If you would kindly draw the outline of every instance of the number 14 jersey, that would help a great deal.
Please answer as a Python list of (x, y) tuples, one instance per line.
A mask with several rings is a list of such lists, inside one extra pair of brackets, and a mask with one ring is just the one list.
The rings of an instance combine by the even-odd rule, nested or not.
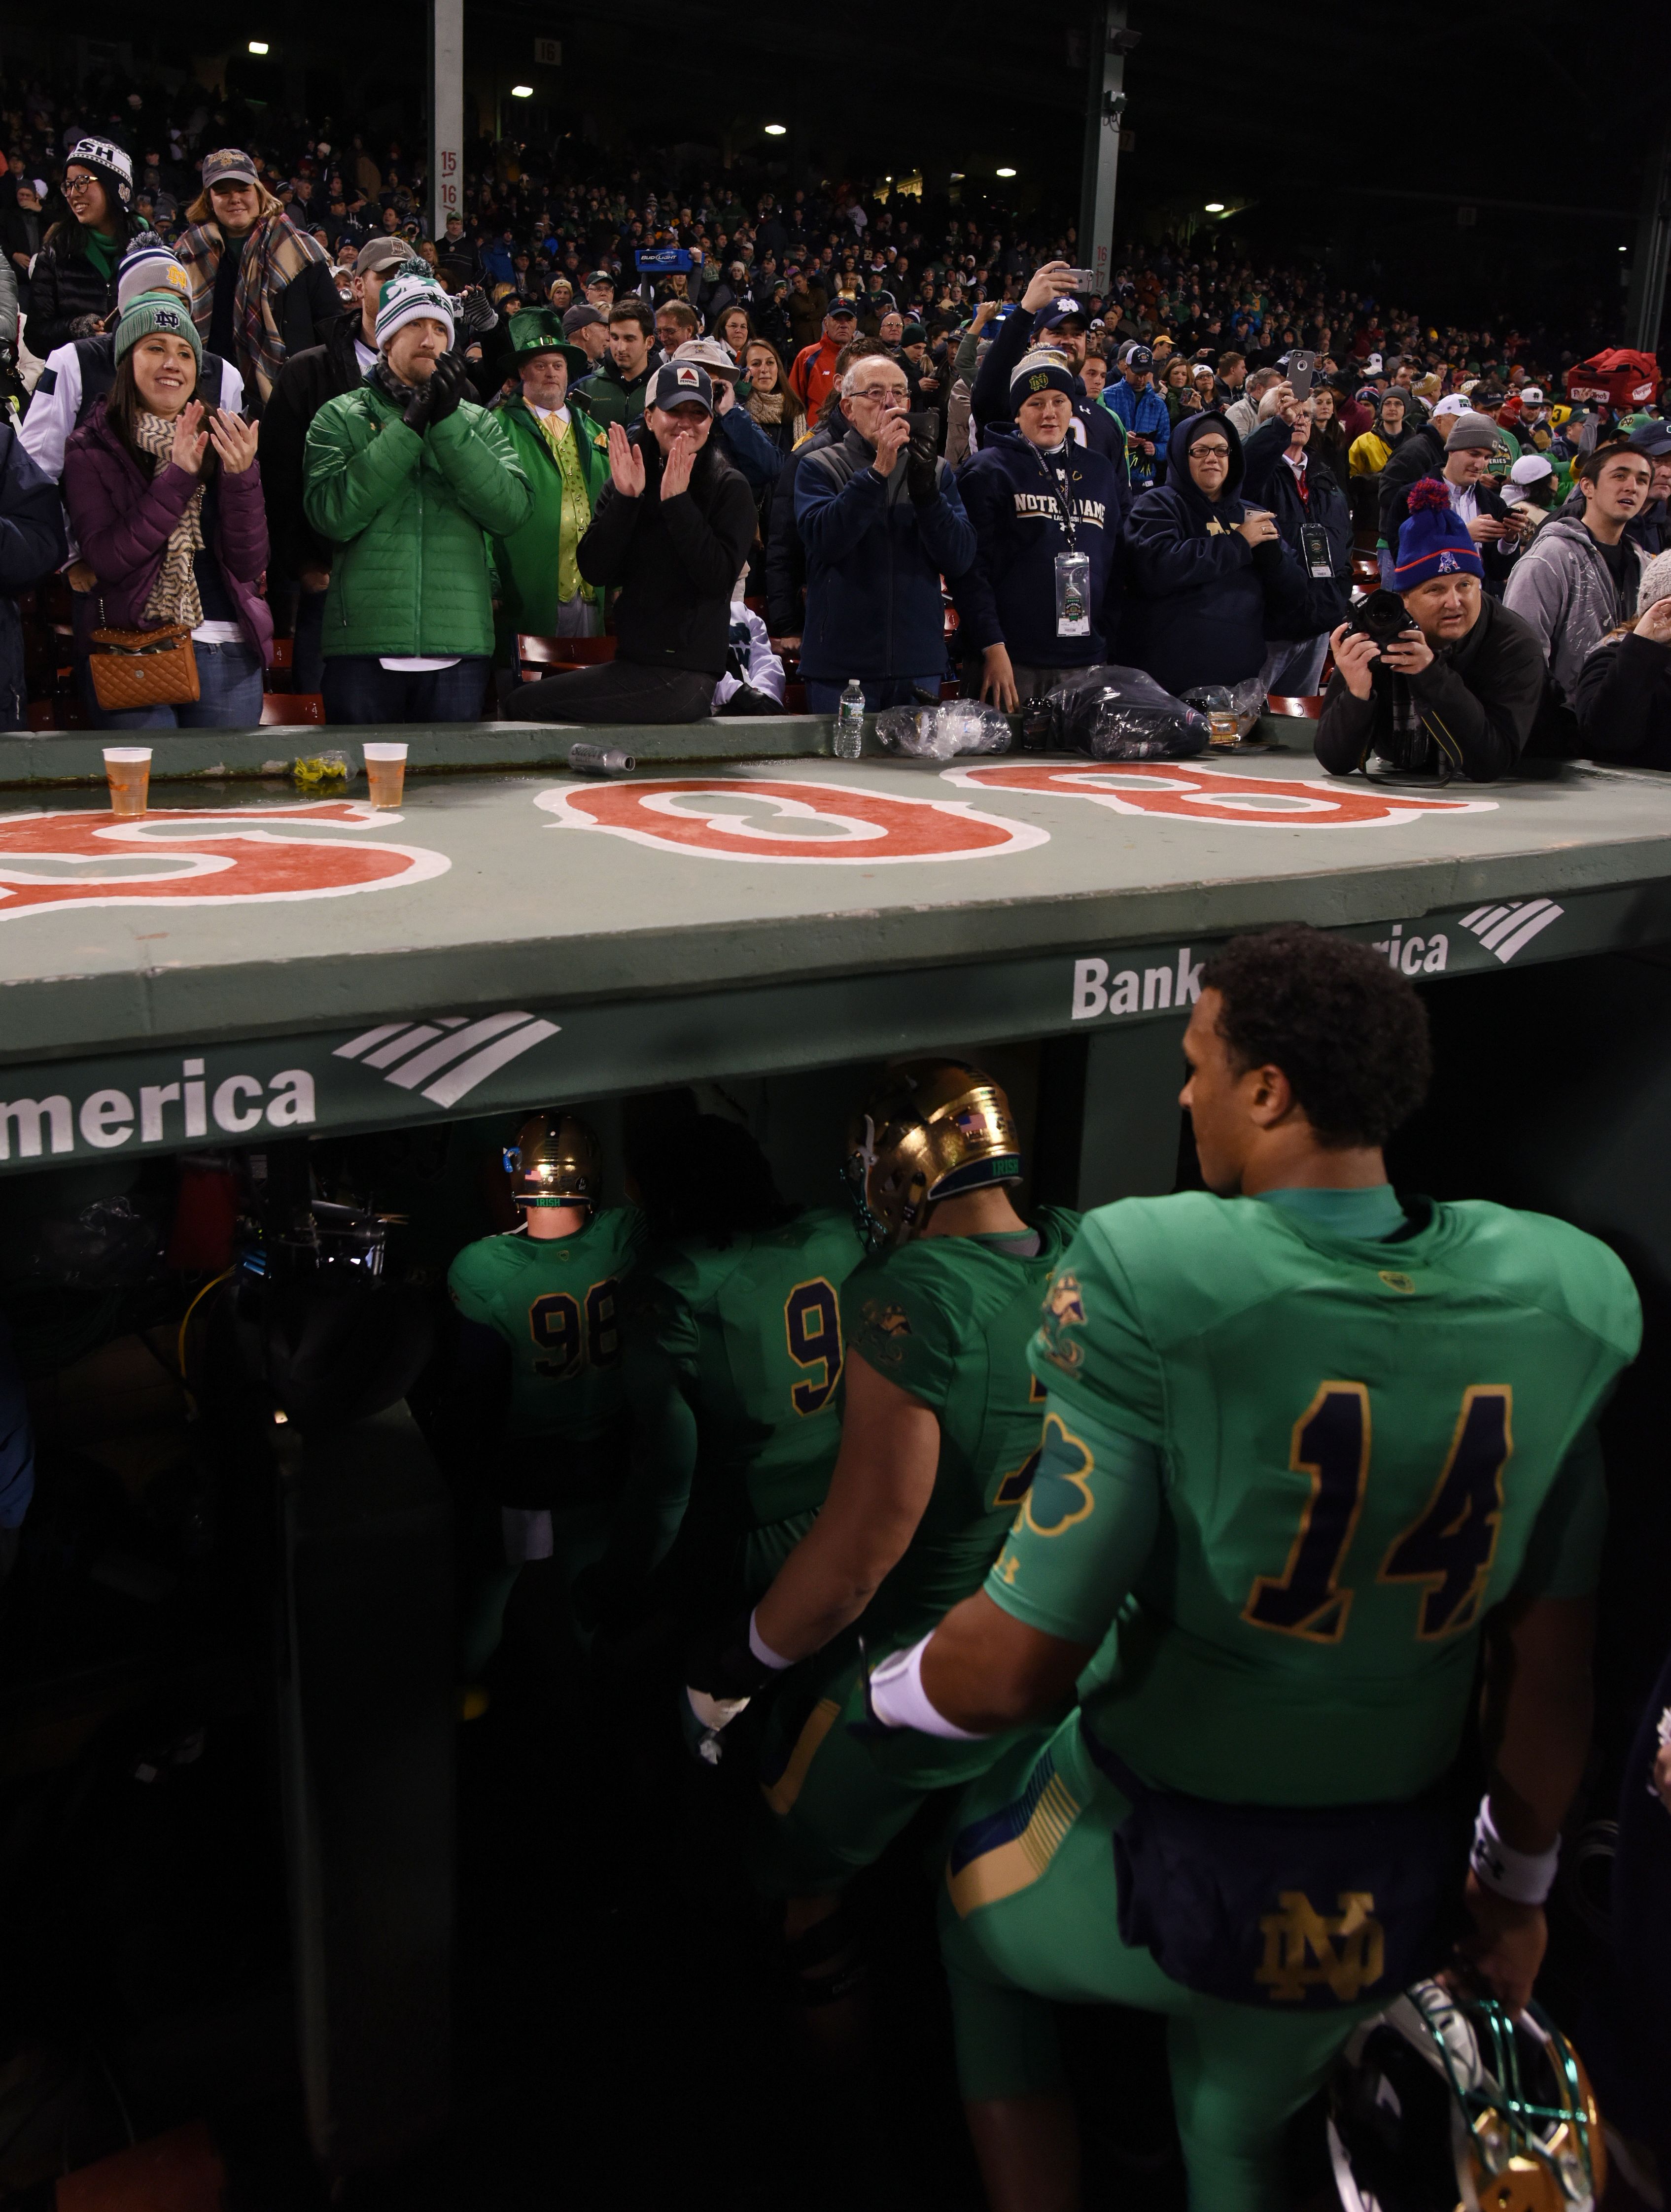
[(1604, 1506), (1590, 1425), (1641, 1337), (1638, 1300), (1617, 1255), (1566, 1223), (1490, 1204), (1410, 1202), (1413, 1232), (1384, 1241), (1342, 1238), (1276, 1205), (1192, 1194), (1119, 1203), (1090, 1215), (1051, 1284), (1032, 1358), (1057, 1425), (1050, 1503), (1036, 1490), (1016, 1527), (1024, 1580), (1066, 1584), (1097, 1556), (1096, 1516), (1121, 1510), (1096, 1462), (1120, 1437), (1157, 1449), (1164, 1461), (1158, 1534), (1083, 1692), (1090, 1725), (1151, 1781), (1218, 1800), (1304, 1805), (1403, 1797), (1425, 1787), (1452, 1759), (1473, 1692), (1478, 1632), (1487, 1609), (1511, 1594), (1580, 1595), (1592, 1587)]

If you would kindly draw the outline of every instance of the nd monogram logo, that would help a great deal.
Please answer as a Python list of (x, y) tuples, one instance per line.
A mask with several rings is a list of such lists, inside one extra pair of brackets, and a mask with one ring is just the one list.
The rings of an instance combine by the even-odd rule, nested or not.
[(1354, 2002), (1382, 1978), (1384, 1969), (1384, 1937), (1381, 1924), (1372, 1917), (1375, 1899), (1370, 1893), (1339, 1893), (1337, 1915), (1319, 1914), (1303, 1891), (1285, 1891), (1279, 1893), (1280, 1912), (1261, 1916), (1260, 1925), (1265, 1942), (1264, 1956), (1254, 1978), (1267, 1989), (1273, 2002), (1303, 2002), (1307, 1990), (1326, 1985), (1338, 2002)]

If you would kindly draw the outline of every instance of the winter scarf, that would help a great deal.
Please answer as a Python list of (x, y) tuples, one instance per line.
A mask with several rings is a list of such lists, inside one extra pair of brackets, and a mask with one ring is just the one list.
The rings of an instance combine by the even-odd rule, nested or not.
[[(169, 536), (161, 567), (143, 609), (145, 620), (197, 628), (204, 619), (195, 572), (195, 555), (205, 547), (201, 523), (205, 487), (199, 482)], [(175, 429), (174, 420), (142, 410), (137, 416), (134, 437), (138, 448), (152, 457), (154, 475), (159, 475), (171, 464)]]
[[(274, 302), (310, 262), (329, 262), (323, 248), (276, 208), (260, 216), (246, 237), (238, 274), (234, 311), (237, 364), (247, 380), (252, 374), (264, 403), (286, 359), (286, 349)], [(218, 224), (191, 223), (178, 244), (178, 258), (185, 264), (191, 278), (192, 319), (206, 339), (213, 316), (216, 278), (224, 243)]]

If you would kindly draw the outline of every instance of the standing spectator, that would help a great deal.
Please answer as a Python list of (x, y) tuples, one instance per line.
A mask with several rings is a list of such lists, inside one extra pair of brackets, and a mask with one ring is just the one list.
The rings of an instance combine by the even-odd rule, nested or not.
[(932, 441), (913, 441), (907, 417), (909, 384), (900, 364), (880, 353), (857, 360), (842, 375), (840, 409), (848, 427), (839, 444), (806, 453), (795, 478), (795, 516), (807, 561), (806, 616), (799, 667), (812, 711), (834, 712), (848, 680), (862, 682), (867, 708), (908, 703), (920, 689), (938, 698), (946, 659), (941, 578), (961, 579), (975, 559), (975, 536), (948, 465), (933, 452)]
[(1239, 495), (1244, 467), (1241, 441), (1224, 415), (1204, 413), (1181, 422), (1171, 435), (1166, 483), (1138, 496), (1127, 514), (1124, 534), (1127, 584), (1121, 657), (1141, 667), (1173, 695), (1205, 684), (1233, 685), (1258, 675), (1265, 661), (1267, 638), (1302, 635), (1311, 608), (1303, 574), (1285, 545), (1271, 514), (1249, 514)]
[(688, 300), (670, 297), (663, 300), (656, 308), (653, 319), (656, 342), (664, 357), (670, 357), (679, 346), (701, 333), (701, 319)]
[(268, 544), (254, 427), (227, 411), (206, 410), (201, 386), (203, 349), (187, 309), (173, 294), (142, 294), (124, 313), (115, 331), (115, 382), (68, 441), (63, 494), (82, 554), (97, 576), (96, 601), (102, 624), (122, 630), (182, 623), (191, 630), (200, 694), (197, 702), (100, 715), (105, 728), (252, 728), (260, 721), (263, 670), (271, 653), (272, 619), (257, 588), (267, 565)]
[(1542, 526), (1514, 568), (1504, 595), (1504, 604), (1530, 625), (1549, 662), (1552, 676), (1564, 699), (1574, 699), (1583, 665), (1604, 637), (1630, 620), (1637, 611), (1638, 583), (1649, 556), (1624, 533), (1647, 497), (1652, 469), (1647, 455), (1624, 444), (1598, 447), (1581, 460), (1574, 474), (1583, 504), (1581, 518), (1557, 514)]
[(1350, 596), (1352, 526), (1345, 494), (1330, 471), (1314, 459), (1315, 424), (1311, 399), (1296, 403), (1285, 381), (1267, 396), (1283, 395), (1269, 417), (1244, 445), (1243, 491), (1247, 499), (1272, 509), (1282, 541), (1305, 579), (1309, 605), (1304, 626), (1289, 639), (1269, 642), (1261, 679), (1268, 693), (1310, 697), (1317, 693), (1330, 630), (1346, 617)]
[(557, 319), (547, 310), (528, 309), (515, 318), (512, 334), (520, 390), (501, 401), (496, 414), (532, 491), (529, 518), (517, 531), (494, 540), (500, 597), (501, 663), (514, 667), (516, 635), (594, 637), (602, 629), (602, 594), (581, 576), (577, 549), (590, 525), (607, 471), (586, 418), (568, 406), (569, 379), (586, 371), (586, 356), (563, 338)]
[(0, 416), (0, 731), (22, 730), (26, 723), (27, 690), (22, 625), (16, 603), (17, 595), (59, 567), (67, 556), (62, 507), (55, 483), (27, 453), (15, 424)]
[(86, 316), (104, 323), (116, 305), (116, 272), (125, 251), (140, 226), (130, 213), (133, 175), (129, 157), (118, 145), (102, 139), (84, 137), (73, 149), (65, 165), (63, 185), (70, 216), (50, 228), (29, 275), (29, 310), (24, 338), (29, 350), (43, 361), (55, 349), (70, 341), (73, 323)]
[(316, 693), (322, 688), (325, 596), (331, 580), (332, 548), (308, 523), (304, 507), (307, 429), (322, 405), (358, 386), (378, 361), (376, 320), (384, 283), (412, 264), (404, 240), (380, 236), (364, 246), (356, 257), (352, 281), (352, 305), (329, 329), (324, 343), (293, 354), (278, 374), (263, 416), (262, 472), (272, 562), (269, 599), (290, 601), (285, 611), (293, 623), (293, 683), (300, 692)]
[(1160, 391), (1167, 408), (1170, 425), (1174, 426), (1186, 416), (1200, 411), (1202, 404), (1200, 392), (1192, 378), (1189, 363), (1183, 356), (1174, 355), (1166, 363)]
[(655, 365), (653, 322), (648, 304), (637, 295), (627, 295), (608, 309), (608, 356), (598, 368), (572, 386), (572, 403), (602, 429), (614, 423), (629, 425), (641, 416)]
[(609, 327), (606, 317), (585, 302), (566, 307), (562, 314), (564, 338), (577, 346), (586, 357), (586, 374), (589, 374), (601, 364), (609, 351)]
[(792, 349), (797, 354), (817, 342), (828, 306), (829, 295), (823, 284), (811, 278), (806, 271), (798, 269), (792, 276), (787, 302), (787, 312)]
[[(740, 304), (732, 303), (711, 319), (709, 334), (726, 347), (733, 360), (740, 365), (744, 358), (752, 328), (748, 310)], [(695, 335), (694, 331), (685, 335)]]
[(1158, 456), (1164, 451), (1170, 434), (1170, 419), (1165, 400), (1153, 388), (1151, 378), (1152, 356), (1148, 347), (1133, 345), (1126, 354), (1120, 382), (1110, 385), (1101, 404), (1119, 421), (1125, 434), (1128, 479), (1134, 491), (1146, 489), (1158, 480)]
[[(1499, 434), (1486, 418), (1465, 412), (1450, 416), (1440, 416), (1431, 428), (1443, 435), (1443, 463), (1437, 473), (1473, 541), (1480, 547), (1484, 577), (1497, 596), (1529, 532), (1524, 518), (1516, 516), (1487, 477)], [(1395, 564), (1390, 549), (1407, 517), (1413, 484), (1407, 480), (1388, 490), (1395, 464), (1390, 464), (1382, 475), (1382, 529), (1387, 541), (1381, 551), (1383, 583), (1389, 588), (1399, 588), (1391, 580)], [(1425, 447), (1431, 430), (1416, 433), (1399, 455), (1397, 466), (1403, 468), (1409, 454)]]
[(820, 338), (803, 349), (790, 366), (788, 384), (811, 418), (817, 418), (836, 380), (836, 360), (842, 349), (853, 341), (858, 328), (856, 312), (851, 301), (837, 297), (823, 317)]
[(777, 349), (763, 337), (750, 338), (746, 349), (745, 367), (751, 393), (746, 404), (750, 415), (777, 447), (780, 459), (785, 459), (804, 431), (806, 418), (805, 408), (787, 383), (785, 365)]
[[(1413, 427), (1406, 417), (1407, 435), (1382, 469), (1376, 486), (1380, 542), (1384, 548), (1395, 548), (1407, 511), (1405, 501), (1410, 487), (1423, 477), (1439, 475), (1446, 465), (1446, 441), (1455, 422), (1469, 411), (1465, 398), (1453, 393), (1437, 402), (1425, 423)], [(1383, 569), (1389, 569), (1391, 563), (1383, 562)], [(1484, 475), (1483, 466), (1475, 474)]]
[(1622, 765), (1665, 770), (1671, 768), (1671, 550), (1651, 559), (1638, 579), (1636, 617), (1605, 638), (1590, 653), (1578, 675), (1573, 695), (1587, 757)]
[[(980, 361), (972, 381), (971, 410), (975, 426), (983, 436), (989, 423), (1011, 419), (1011, 378), (1021, 356), (1040, 343), (1060, 348), (1077, 373), (1086, 356), (1089, 321), (1085, 308), (1073, 293), (1067, 264), (1051, 260), (1033, 273), (1018, 307), (1002, 312), (986, 301), (976, 312), (972, 336), (977, 340), (989, 317), (997, 323), (996, 334)], [(1098, 404), (1088, 395), (1082, 381), (1076, 381), (1074, 437), (1108, 458), (1126, 481), (1128, 457), (1124, 422), (1111, 408), (1106, 391)]]
[(342, 311), (324, 248), (285, 215), (277, 198), (259, 184), (252, 158), (237, 149), (222, 149), (205, 156), (203, 165), (204, 190), (186, 210), (188, 226), (177, 251), (191, 279), (193, 319), (208, 349), (238, 366), (252, 412), (260, 414), (282, 367), (291, 354), (325, 342)]
[(14, 279), (20, 287), (27, 287), (31, 263), (42, 245), (41, 190), (38, 180), (20, 178), (11, 204), (0, 212), (0, 250), (3, 250)]
[[(1022, 700), (1048, 693), (1072, 670), (1110, 659), (1122, 586), (1119, 542), (1127, 493), (1111, 462), (1071, 439), (1076, 382), (1067, 364), (1053, 350), (1023, 356), (1012, 380), (1016, 392), (1014, 427), (995, 423), (958, 487), (976, 539), (976, 559), (954, 588), (965, 659), (963, 690), (1012, 713)], [(1058, 572), (1061, 556), (1077, 554), (1087, 562), (1084, 599), (1064, 608)]]
[(1350, 474), (1349, 446), (1340, 416), (1338, 395), (1332, 386), (1322, 380), (1314, 383), (1309, 398), (1312, 410), (1312, 432), (1309, 448), (1312, 463), (1327, 468), (1345, 499)]
[(465, 362), (452, 348), (454, 322), (449, 297), (425, 275), (398, 275), (384, 289), (377, 319), (378, 361), (362, 384), (321, 408), (307, 431), (304, 508), (312, 528), (336, 547), (325, 607), (324, 690), (331, 720), (351, 723), (476, 720), (481, 715), (495, 635), (487, 533), (507, 537), (528, 520), (533, 495), (504, 430), (483, 408), (465, 400)]
[(1238, 395), (1224, 410), (1224, 416), (1244, 442), (1258, 428), (1260, 404), (1267, 392), (1281, 380), (1280, 371), (1271, 366), (1259, 368), (1245, 379)]
[(1411, 433), (1407, 425), (1407, 399), (1401, 389), (1391, 387), (1381, 397), (1375, 424), (1352, 441), (1348, 450), (1349, 470), (1352, 479), (1377, 477)]
[(618, 646), (614, 661), (517, 687), (505, 704), (515, 720), (686, 722), (705, 718), (728, 659), (732, 591), (755, 533), (755, 510), (747, 485), (711, 437), (715, 404), (710, 377), (698, 362), (679, 359), (657, 370), (642, 420), (629, 429), (617, 421), (609, 429), (610, 481), (600, 492), (591, 526), (577, 550), (580, 573), (594, 587), (615, 590), (614, 618)]
[(744, 374), (743, 366), (717, 338), (690, 339), (677, 348), (673, 359), (695, 362), (708, 372), (713, 388), (714, 423), (731, 463), (741, 472), (757, 498), (764, 494), (775, 481), (782, 461), (776, 442), (767, 437), (747, 409), (736, 399), (737, 389)]

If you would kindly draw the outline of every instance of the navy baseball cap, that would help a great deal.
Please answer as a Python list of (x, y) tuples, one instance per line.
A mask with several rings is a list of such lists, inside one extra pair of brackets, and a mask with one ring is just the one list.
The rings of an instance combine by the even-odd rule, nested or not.
[(1630, 434), (1627, 443), (1631, 449), (1656, 458), (1671, 453), (1671, 424), (1662, 420), (1651, 420), (1644, 423)]
[(678, 359), (665, 362), (657, 372), (647, 398), (647, 405), (669, 410), (683, 404), (696, 403), (711, 415), (714, 412), (712, 384), (707, 371), (694, 362)]
[(1066, 321), (1073, 320), (1085, 325), (1089, 320), (1087, 310), (1076, 297), (1069, 295), (1058, 297), (1040, 312), (1035, 321), (1035, 332), (1056, 327)]
[(1148, 347), (1141, 345), (1133, 345), (1124, 357), (1124, 366), (1144, 369), (1151, 368), (1153, 357), (1151, 350)]

